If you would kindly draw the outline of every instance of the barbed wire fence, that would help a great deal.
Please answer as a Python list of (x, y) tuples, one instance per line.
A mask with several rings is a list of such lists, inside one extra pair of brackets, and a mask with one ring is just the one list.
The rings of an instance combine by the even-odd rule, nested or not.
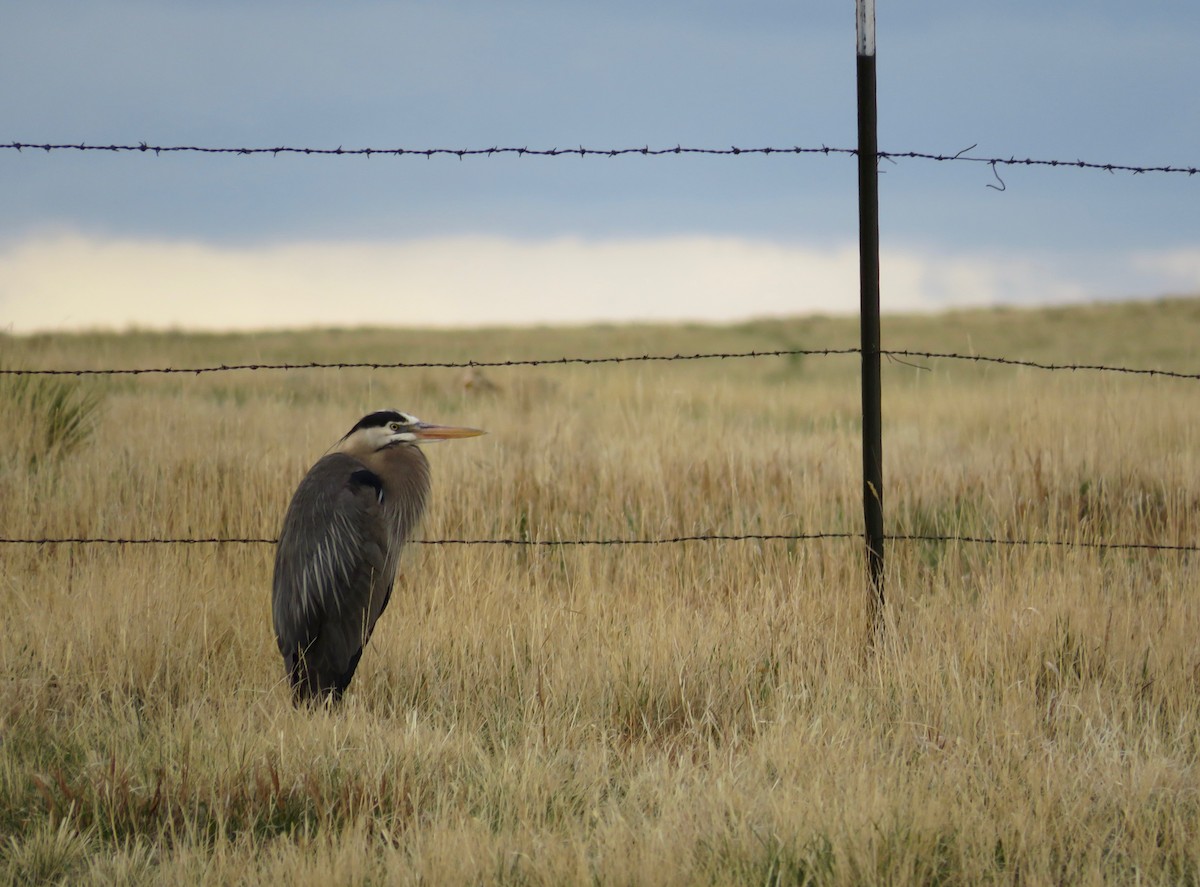
[[(738, 352), (702, 352), (689, 354), (538, 358), (495, 360), (371, 362), (327, 362), (226, 364), (190, 367), (36, 369), (32, 368), (0, 368), (0, 376), (71, 376), (172, 374), (195, 375), (236, 371), (307, 370), (451, 368), (470, 369), (572, 365), (618, 364), (636, 362), (667, 362), (717, 359), (721, 360), (776, 357), (859, 355), (862, 348), (848, 348), (755, 350)], [(973, 354), (896, 349), (881, 349), (880, 356), (898, 359), (945, 359), (1056, 371), (1092, 371), (1200, 381), (1200, 372), (1184, 372), (1153, 368), (1135, 368), (1115, 365), (1056, 363)]]
[[(244, 156), (267, 155), (274, 157), (282, 155), (360, 157), (452, 157), (460, 159), (514, 155), (520, 157), (614, 157), (637, 155), (652, 157), (676, 155), (743, 156), (766, 155), (859, 155), (856, 148), (822, 146), (752, 147), (657, 147), (590, 148), (582, 146), (566, 148), (493, 147), (459, 148), (371, 148), (327, 148), (286, 146), (264, 147), (229, 147), (188, 145), (112, 144), (27, 143), (27, 142), (0, 143), (0, 150), (58, 152), (150, 153), (156, 155), (189, 153)], [(1192, 176), (1200, 174), (1200, 167), (1163, 164), (1147, 165), (1009, 156), (978, 157), (968, 154), (978, 146), (972, 145), (952, 154), (915, 151), (877, 151), (876, 156), (883, 161), (922, 160), (940, 162), (964, 162), (988, 165), (1088, 169), (1113, 173), (1122, 172), (1134, 174), (1169, 173)]]
[[(459, 159), (510, 155), (540, 157), (594, 157), (692, 155), (738, 156), (747, 155), (858, 155), (857, 148), (819, 147), (698, 148), (694, 147), (568, 148), (489, 147), (485, 148), (412, 148), (210, 147), (189, 145), (29, 143), (0, 143), (0, 150), (54, 152), (71, 151), (150, 154), (265, 155), (337, 156), (452, 157)], [(0, 368), (0, 377), (190, 375), (235, 372), (368, 369), (544, 367), (572, 365), (607, 365), (642, 362), (756, 359), (779, 357), (861, 355), (864, 349), (857, 348), (787, 349), (663, 354), (452, 361), (253, 363), (183, 367), (75, 368)], [(825, 540), (862, 540), (862, 533), (835, 531), (802, 533), (703, 534), (651, 538), (544, 539), (522, 538), (471, 539), (459, 538), (417, 540), (418, 544), (438, 546), (485, 545), (489, 546), (576, 547), (645, 546), (722, 542), (803, 542)], [(1140, 165), (1074, 160), (972, 156), (973, 145), (954, 153), (899, 152), (877, 151), (878, 159), (988, 164), (1004, 188), (996, 169), (1000, 166), (1069, 168), (1117, 173), (1197, 175), (1200, 166)], [(1200, 382), (1200, 373), (1091, 363), (1058, 363), (987, 355), (905, 349), (879, 349), (879, 355), (895, 361), (950, 360), (1059, 372), (1095, 372)], [(931, 542), (1013, 547), (1073, 548), (1107, 551), (1139, 551), (1186, 554), (1200, 552), (1200, 545), (1070, 539), (1031, 539), (945, 534), (884, 534), (890, 542)], [(163, 545), (269, 545), (278, 542), (274, 537), (37, 537), (1, 536), (0, 545), (45, 546), (72, 545), (138, 546)]]
[[(427, 368), (452, 369), (613, 365), (642, 362), (676, 362), (806, 356), (845, 356), (862, 354), (859, 347), (811, 349), (798, 348), (742, 351), (487, 360), (366, 362), (249, 363), (180, 367), (163, 366), (112, 368), (0, 368), (0, 376), (21, 377), (184, 375), (193, 377), (219, 373), (362, 369), (379, 370)], [(416, 544), (435, 546), (488, 546), (553, 548), (668, 545), (707, 542), (799, 542), (861, 539), (861, 533), (837, 531), (801, 533), (696, 534), (655, 538), (539, 539), (527, 538), (453, 538), (414, 540)], [(885, 348), (880, 355), (903, 362), (916, 359), (938, 359), (1058, 372), (1094, 372), (1200, 382), (1200, 373), (1093, 363), (1057, 363), (975, 354)], [(888, 542), (930, 542), (1015, 547), (1074, 548), (1104, 551), (1135, 551), (1189, 553), (1200, 552), (1200, 545), (1065, 539), (1029, 539), (948, 534), (901, 534), (884, 534)], [(274, 537), (98, 537), (76, 536), (52, 537), (0, 537), (0, 544), (33, 546), (78, 545), (138, 546), (157, 545), (271, 545), (279, 541)], [(921, 371), (929, 368), (914, 364), (905, 364)]]
[[(477, 539), (443, 539), (413, 540), (412, 544), (435, 546), (480, 546), (555, 548), (670, 545), (705, 542), (803, 542), (825, 540), (861, 540), (862, 534), (849, 532), (820, 532), (799, 534), (709, 534), (656, 538), (613, 538), (550, 540), (515, 538)], [(1078, 548), (1105, 551), (1200, 552), (1200, 545), (1177, 545), (1173, 544), (1054, 539), (1028, 539), (955, 535), (921, 534), (884, 534), (885, 541), (953, 543), (1014, 547)], [(275, 545), (279, 540), (275, 537), (143, 537), (139, 538), (99, 537), (54, 537), (22, 538), (0, 537), (1, 544), (42, 546), (59, 545), (105, 545), (126, 546), (149, 545)]]

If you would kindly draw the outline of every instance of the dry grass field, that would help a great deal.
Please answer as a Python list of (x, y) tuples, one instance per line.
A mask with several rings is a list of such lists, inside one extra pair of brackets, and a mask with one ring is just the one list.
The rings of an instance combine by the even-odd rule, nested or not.
[[(865, 578), (860, 540), (594, 547), (412, 546), (399, 585), (341, 709), (294, 711), (270, 628), (271, 545), (0, 545), (0, 880), (67, 884), (981, 884), (1200, 883), (1200, 565), (1197, 554), (901, 541), (888, 548), (888, 628), (873, 656), (865, 655)], [(393, 405), (429, 420), (486, 427), (490, 436), (427, 448), (435, 477), (424, 537), (560, 539), (860, 530), (857, 357), (812, 357), (488, 370), (486, 391), (452, 369), (234, 372), (199, 375), (0, 379), (0, 536), (273, 536), (302, 473), (366, 410)], [(1052, 372), (942, 360), (884, 364), (885, 503), (889, 533), (1200, 544), (1200, 382), (1083, 372)], [(854, 346), (854, 320), (812, 318), (721, 327), (428, 332), (374, 330), (226, 336), (147, 334), (0, 338), (6, 367), (191, 366), (241, 362), (455, 360)], [(1026, 312), (988, 311), (884, 320), (884, 346), (1198, 371), (1200, 300)]]

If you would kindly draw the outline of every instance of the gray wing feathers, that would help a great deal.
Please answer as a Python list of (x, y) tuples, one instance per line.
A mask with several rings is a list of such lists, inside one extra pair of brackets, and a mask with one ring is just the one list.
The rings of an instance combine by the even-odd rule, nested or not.
[(323, 685), (322, 671), (339, 676), (351, 668), (372, 630), (393, 579), (395, 566), (388, 556), (388, 539), (377, 483), (363, 482), (374, 478), (357, 459), (341, 454), (333, 454), (318, 460), (299, 486), (288, 509), (277, 549), (273, 590), (273, 620), (279, 648), (286, 659), (301, 649)]

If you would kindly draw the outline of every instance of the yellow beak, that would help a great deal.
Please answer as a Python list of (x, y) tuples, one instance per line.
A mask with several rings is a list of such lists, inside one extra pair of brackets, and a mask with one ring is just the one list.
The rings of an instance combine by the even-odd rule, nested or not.
[(487, 434), (483, 430), (467, 427), (445, 426), (426, 423), (421, 423), (414, 427), (414, 432), (418, 441), (437, 441), (472, 437)]

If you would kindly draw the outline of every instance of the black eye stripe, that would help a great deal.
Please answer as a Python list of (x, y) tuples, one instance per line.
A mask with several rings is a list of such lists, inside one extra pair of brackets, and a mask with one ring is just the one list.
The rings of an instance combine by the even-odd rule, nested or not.
[(375, 427), (390, 429), (393, 422), (402, 426), (419, 424), (419, 420), (414, 416), (395, 410), (380, 410), (362, 417), (349, 431), (346, 436), (361, 429)]

